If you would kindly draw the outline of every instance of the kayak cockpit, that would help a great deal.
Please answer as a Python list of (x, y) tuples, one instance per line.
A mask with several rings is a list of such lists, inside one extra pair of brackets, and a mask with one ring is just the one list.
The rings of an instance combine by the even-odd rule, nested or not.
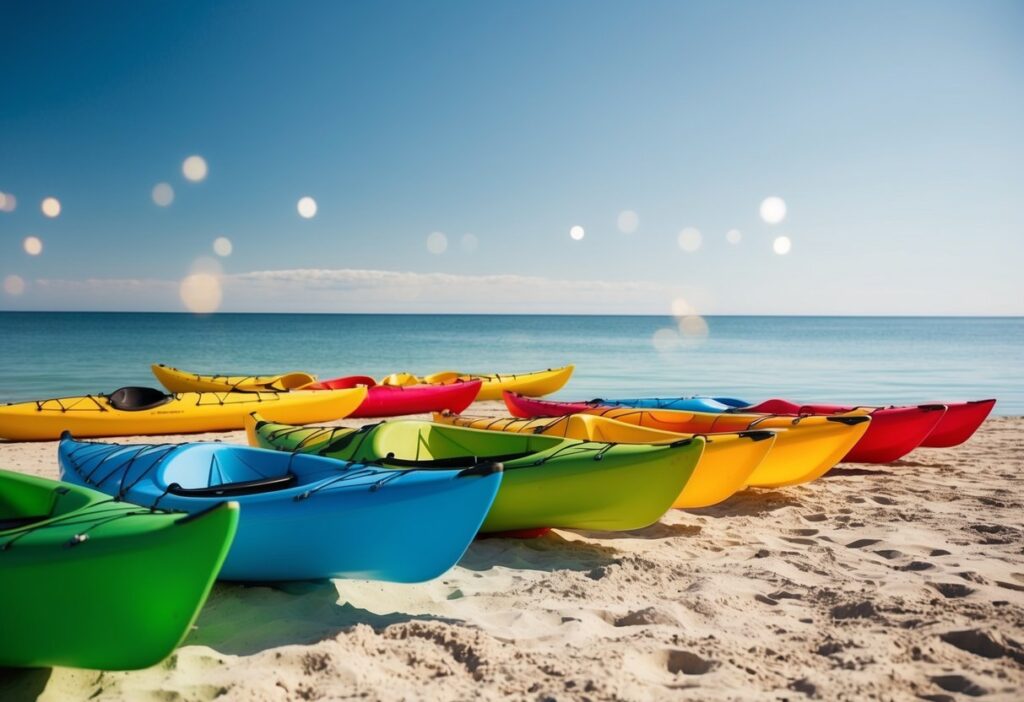
[(139, 411), (151, 409), (168, 403), (173, 400), (173, 396), (154, 388), (133, 386), (127, 386), (114, 391), (106, 396), (109, 403), (114, 409), (125, 411)]
[(88, 497), (77, 491), (70, 490), (65, 486), (54, 487), (50, 482), (31, 476), (23, 476), (5, 473), (0, 478), (0, 532), (21, 529), (48, 521), (86, 506), (90, 501)]

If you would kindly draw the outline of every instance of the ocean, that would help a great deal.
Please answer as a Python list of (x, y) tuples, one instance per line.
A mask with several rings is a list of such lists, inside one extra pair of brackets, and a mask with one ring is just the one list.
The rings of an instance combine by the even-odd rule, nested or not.
[(515, 372), (576, 364), (576, 371), (568, 386), (554, 397), (573, 399), (651, 395), (723, 394), (755, 401), (769, 397), (878, 404), (998, 397), (997, 414), (1024, 415), (1024, 318), (711, 317), (687, 322), (689, 335), (679, 335), (676, 319), (666, 317), (290, 314), (48, 313), (0, 312), (0, 402), (110, 391), (125, 385), (157, 385), (149, 370), (150, 363), (162, 363), (198, 372), (250, 374), (304, 370), (326, 377), (361, 374), (377, 376), (404, 370), (421, 373), (452, 369), (476, 372)]

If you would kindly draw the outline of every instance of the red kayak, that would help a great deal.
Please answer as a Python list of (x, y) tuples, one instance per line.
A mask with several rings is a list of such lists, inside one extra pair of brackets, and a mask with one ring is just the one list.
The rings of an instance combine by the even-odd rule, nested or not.
[[(923, 405), (914, 407), (888, 408), (876, 408), (870, 414), (872, 421), (867, 431), (844, 458), (843, 462), (885, 463), (897, 460), (916, 448), (935, 430), (945, 414), (945, 405)], [(527, 418), (532, 417), (559, 416), (581, 412), (592, 413), (602, 408), (591, 403), (583, 402), (559, 402), (540, 400), (506, 392), (504, 396), (507, 407), (514, 416)], [(838, 408), (822, 405), (800, 405), (783, 400), (773, 399), (751, 406), (738, 409), (727, 414), (763, 414), (793, 416), (812, 414), (834, 414), (854, 408)]]
[[(989, 415), (996, 403), (995, 399), (944, 404), (946, 411), (939, 422), (920, 444), (921, 447), (945, 448), (961, 444), (971, 437)], [(811, 414), (831, 414), (852, 411), (857, 407), (825, 404), (807, 404), (801, 405), (783, 400), (773, 399), (745, 408), (739, 411)], [(877, 417), (879, 412), (899, 408), (875, 408), (871, 417)]]
[(946, 406), (939, 404), (899, 407), (870, 408), (819, 404), (809, 404), (801, 405), (778, 398), (735, 410), (743, 412), (796, 415), (819, 414), (829, 415), (854, 411), (858, 409), (871, 409), (872, 422), (864, 436), (844, 458), (843, 462), (886, 463), (897, 460), (925, 443), (926, 439), (941, 425), (946, 413)]
[(995, 399), (981, 400), (950, 404), (946, 404), (947, 409), (943, 419), (921, 445), (925, 447), (943, 448), (956, 446), (963, 443), (973, 435), (992, 411), (996, 403)]
[(377, 385), (375, 379), (365, 376), (352, 376), (321, 381), (303, 387), (304, 390), (334, 390), (365, 386), (368, 390), (366, 399), (348, 418), (365, 418), (384, 417), (446, 411), (461, 413), (473, 402), (480, 389), (482, 380), (466, 381), (443, 385), (423, 385), (395, 386)]
[(594, 401), (586, 401), (564, 402), (531, 398), (507, 391), (503, 391), (503, 398), (507, 408), (512, 417), (529, 419), (541, 417), (556, 417), (587, 412), (592, 409), (609, 407)]

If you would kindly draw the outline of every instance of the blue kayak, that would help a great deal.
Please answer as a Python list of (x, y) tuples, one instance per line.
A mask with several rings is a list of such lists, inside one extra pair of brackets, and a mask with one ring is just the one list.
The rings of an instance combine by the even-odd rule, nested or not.
[(495, 498), (502, 479), (501, 464), (487, 463), (462, 470), (399, 470), (308, 455), (213, 443), (123, 445), (75, 441), (65, 432), (58, 451), (62, 480), (95, 489), (137, 505), (196, 513), (229, 499), (241, 504), (237, 534), (220, 573), (220, 579), (250, 581), (302, 580), (343, 577), (419, 583), (441, 575), (458, 561), (476, 535)]
[(600, 399), (592, 400), (590, 404), (606, 406), (616, 406), (646, 409), (659, 409), (719, 413), (740, 407), (745, 407), (748, 403), (733, 398), (698, 396), (691, 397), (665, 398), (652, 397), (619, 399), (612, 400)]

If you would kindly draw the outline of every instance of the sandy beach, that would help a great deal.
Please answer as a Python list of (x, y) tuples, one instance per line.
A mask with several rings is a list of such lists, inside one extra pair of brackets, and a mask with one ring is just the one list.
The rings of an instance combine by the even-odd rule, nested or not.
[[(556, 531), (536, 540), (478, 539), (457, 567), (436, 581), (416, 586), (342, 580), (268, 587), (218, 584), (185, 644), (163, 664), (140, 672), (116, 673), (62, 669), (0, 672), (0, 699), (192, 700), (401, 699), (648, 700), (673, 699), (1020, 699), (1024, 691), (1024, 477), (1024, 418), (992, 418), (967, 445), (948, 450), (922, 449), (889, 466), (844, 464), (813, 484), (787, 489), (744, 492), (710, 509), (672, 512), (647, 529), (617, 534)], [(57, 478), (55, 443), (0, 444), (0, 467)], [(187, 437), (244, 443), (243, 432)], [(501, 407), (488, 403), (472, 410), (498, 415)], [(69, 582), (69, 606), (76, 606)]]

